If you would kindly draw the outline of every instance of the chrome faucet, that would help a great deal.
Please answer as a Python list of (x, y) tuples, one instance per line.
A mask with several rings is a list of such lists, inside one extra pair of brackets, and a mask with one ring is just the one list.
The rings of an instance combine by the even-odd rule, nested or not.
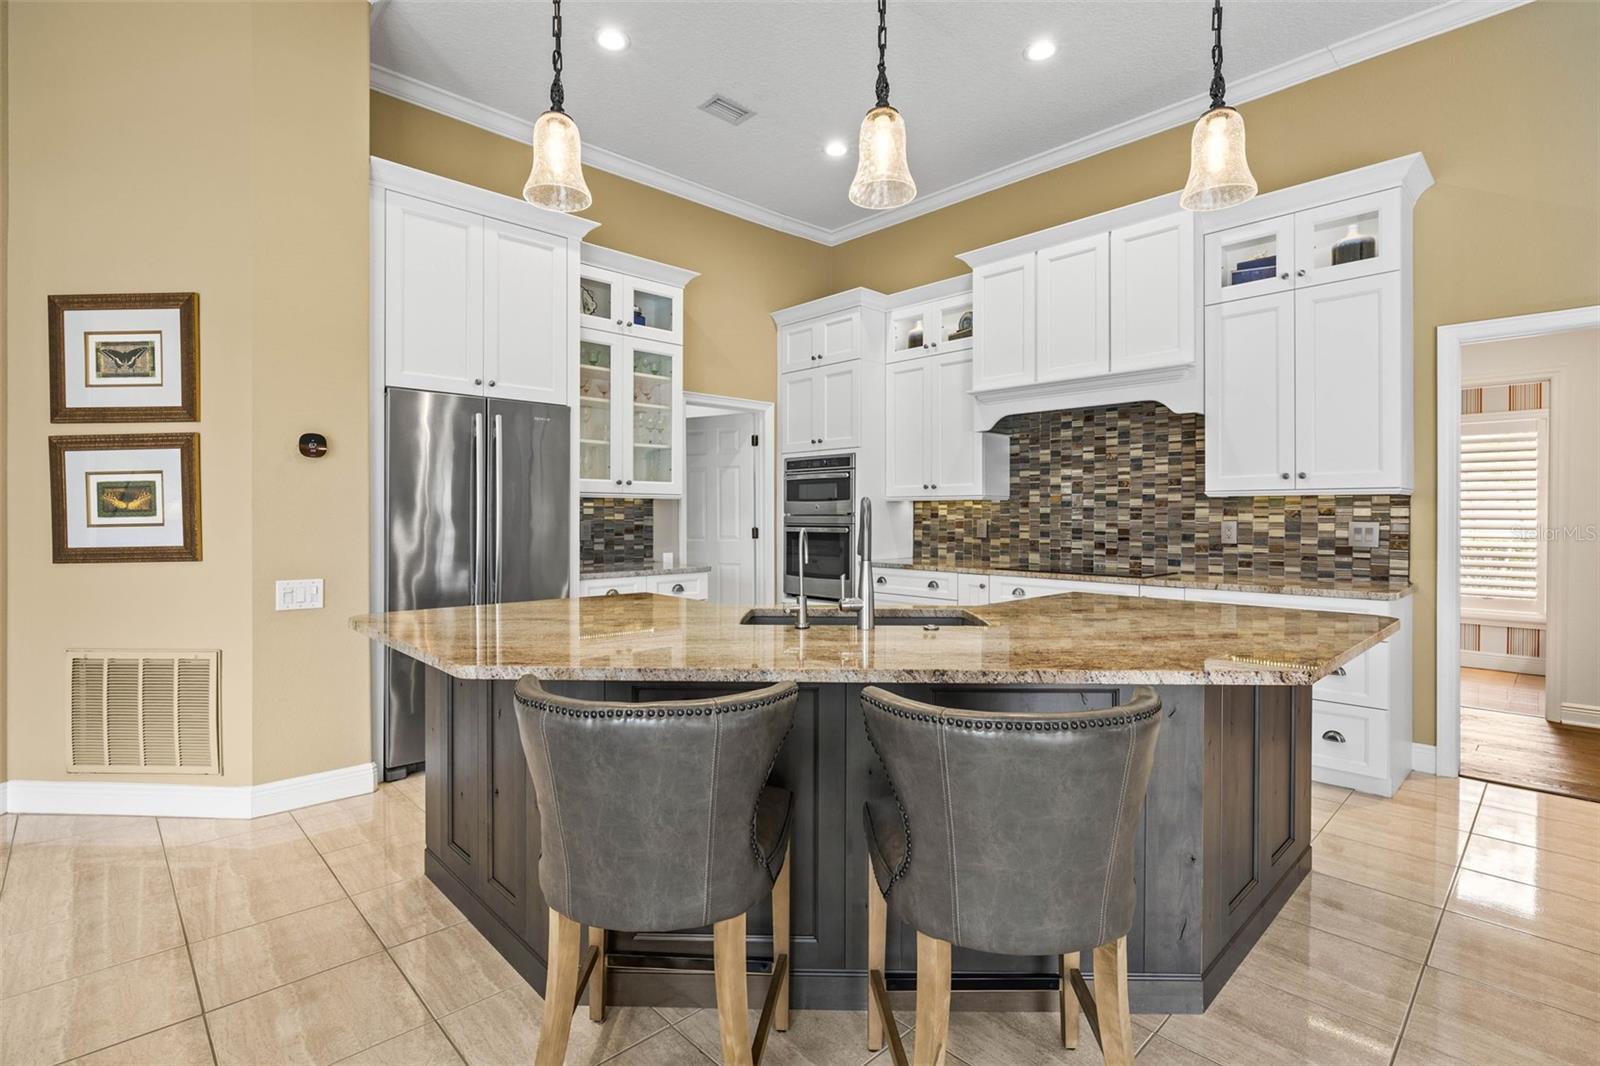
[(798, 631), (810, 628), (805, 569), (808, 553), (808, 529), (802, 525), (798, 531), (797, 561), (798, 575), (798, 610), (795, 627)]
[(857, 628), (865, 633), (875, 628), (875, 597), (872, 570), (872, 516), (870, 499), (863, 495), (859, 509), (856, 568), (856, 596), (841, 600), (840, 609), (858, 611)]

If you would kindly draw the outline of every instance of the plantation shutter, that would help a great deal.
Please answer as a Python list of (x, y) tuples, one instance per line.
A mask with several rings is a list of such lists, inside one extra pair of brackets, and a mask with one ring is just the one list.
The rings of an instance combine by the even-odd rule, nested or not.
[(1544, 556), (1542, 530), (1546, 421), (1542, 414), (1468, 418), (1463, 419), (1460, 474), (1460, 588), (1462, 597), (1523, 612), (1542, 611)]

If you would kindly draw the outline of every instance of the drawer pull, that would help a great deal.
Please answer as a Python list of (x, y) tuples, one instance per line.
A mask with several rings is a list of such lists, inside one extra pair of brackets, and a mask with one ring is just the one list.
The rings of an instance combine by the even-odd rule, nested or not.
[(1341, 744), (1346, 743), (1346, 739), (1343, 734), (1336, 730), (1327, 730), (1322, 735), (1322, 740)]
[(681, 594), (685, 592), (685, 586), (681, 583), (675, 583), (672, 587), (671, 591), (675, 594)]
[(1346, 668), (1341, 666), (1336, 668), (1332, 671), (1332, 675), (1339, 677), (1347, 676), (1347, 672)]
[(940, 587), (938, 580), (929, 580), (926, 587), (932, 590), (936, 590)]
[(880, 585), (887, 585), (886, 577), (880, 576), (876, 578), (875, 584)]
[(615, 596), (620, 594), (618, 588), (610, 588), (605, 593), (606, 596)]
[(1021, 587), (1015, 587), (1012, 591), (1013, 597), (1025, 597), (1026, 593), (1025, 589)]

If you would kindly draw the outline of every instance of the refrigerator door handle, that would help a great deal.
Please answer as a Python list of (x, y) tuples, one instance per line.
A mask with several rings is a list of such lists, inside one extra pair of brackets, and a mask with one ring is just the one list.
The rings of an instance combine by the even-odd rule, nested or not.
[(502, 599), (501, 592), (503, 522), (503, 446), (502, 415), (494, 414), (492, 427), (493, 457), (494, 524), (493, 529), (494, 544), (493, 551), (493, 577), (492, 582), (493, 602), (499, 603)]
[(473, 429), (472, 510), (471, 552), (472, 558), (470, 575), (471, 599), (475, 605), (483, 601), (480, 595), (484, 528), (483, 469), (484, 463), (483, 414), (474, 414), (472, 420)]

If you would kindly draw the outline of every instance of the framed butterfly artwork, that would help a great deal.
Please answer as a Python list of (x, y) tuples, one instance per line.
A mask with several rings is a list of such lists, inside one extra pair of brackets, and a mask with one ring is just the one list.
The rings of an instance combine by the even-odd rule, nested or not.
[(59, 423), (106, 422), (178, 422), (199, 420), (199, 362), (198, 293), (155, 293), (147, 294), (57, 295), (48, 296), (51, 422)]
[(49, 438), (53, 561), (57, 563), (152, 561), (196, 561), (201, 560), (199, 435), (195, 433), (53, 436)]

